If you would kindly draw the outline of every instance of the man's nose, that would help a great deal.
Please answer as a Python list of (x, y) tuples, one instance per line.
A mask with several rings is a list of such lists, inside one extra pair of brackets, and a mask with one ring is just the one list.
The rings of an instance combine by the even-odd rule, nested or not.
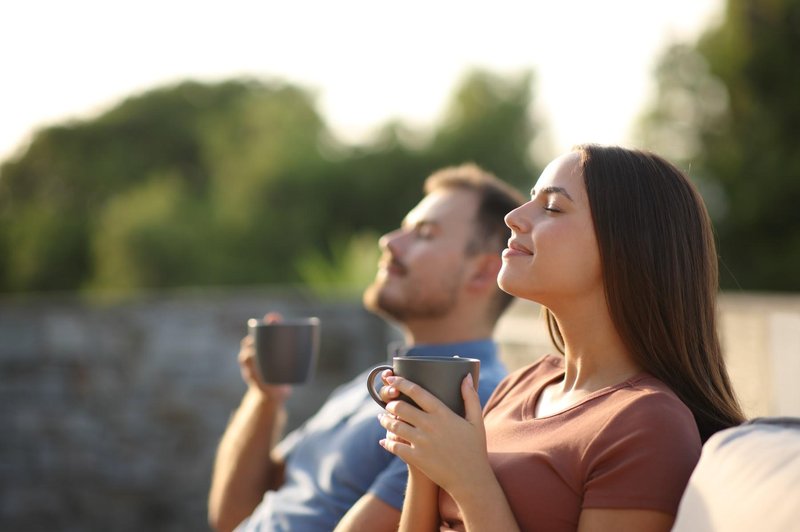
[(405, 233), (402, 229), (397, 229), (385, 234), (381, 237), (379, 241), (379, 245), (382, 250), (388, 250), (393, 253), (397, 251), (400, 242)]

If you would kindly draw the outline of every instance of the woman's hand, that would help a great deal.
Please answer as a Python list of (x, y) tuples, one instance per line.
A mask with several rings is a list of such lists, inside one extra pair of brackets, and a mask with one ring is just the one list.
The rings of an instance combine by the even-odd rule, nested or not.
[[(422, 471), (427, 477), (447, 491), (456, 499), (460, 490), (469, 489), (483, 478), (495, 479), (488, 462), (485, 434), (479, 397), (473, 386), (471, 374), (462, 381), (461, 391), (465, 402), (466, 417), (462, 418), (453, 412), (434, 396), (414, 383), (387, 371), (381, 376), (387, 385), (381, 391), (381, 397), (387, 401), (386, 414), (381, 415), (380, 424), (388, 430), (387, 438), (380, 442), (382, 446), (412, 466)], [(410, 397), (420, 408), (396, 399), (400, 393)]]

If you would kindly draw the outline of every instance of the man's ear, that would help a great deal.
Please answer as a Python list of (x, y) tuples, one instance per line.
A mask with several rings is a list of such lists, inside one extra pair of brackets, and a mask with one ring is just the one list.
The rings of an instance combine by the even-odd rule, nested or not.
[(492, 253), (482, 253), (472, 258), (472, 263), (471, 274), (468, 280), (467, 286), (469, 290), (482, 291), (488, 288), (493, 289), (497, 287), (497, 277), (502, 265), (502, 260), (499, 251)]

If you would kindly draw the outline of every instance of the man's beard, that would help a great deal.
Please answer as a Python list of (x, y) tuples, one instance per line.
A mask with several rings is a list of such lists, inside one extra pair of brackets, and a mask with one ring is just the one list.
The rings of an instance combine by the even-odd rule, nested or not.
[(458, 280), (461, 275), (453, 275), (442, 279), (436, 294), (426, 293), (407, 284), (406, 289), (398, 298), (389, 290), (385, 289), (386, 279), (376, 279), (365, 291), (363, 297), (363, 304), (370, 311), (389, 319), (402, 323), (418, 319), (432, 319), (441, 317), (449, 313), (455, 306), (458, 300)]

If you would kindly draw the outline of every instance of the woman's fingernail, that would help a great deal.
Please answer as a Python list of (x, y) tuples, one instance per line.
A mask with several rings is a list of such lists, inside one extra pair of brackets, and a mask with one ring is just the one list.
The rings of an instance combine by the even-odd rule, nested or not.
[(391, 384), (395, 381), (396, 377), (394, 376), (387, 376), (385, 379), (385, 380), (387, 384)]
[(474, 384), (473, 380), (472, 375), (471, 373), (468, 373), (467, 377), (467, 381), (470, 387), (474, 389)]
[(391, 386), (390, 385), (387, 389), (387, 393), (394, 395), (397, 391), (395, 387)]
[(378, 442), (382, 447), (386, 448), (386, 439), (382, 439)]

